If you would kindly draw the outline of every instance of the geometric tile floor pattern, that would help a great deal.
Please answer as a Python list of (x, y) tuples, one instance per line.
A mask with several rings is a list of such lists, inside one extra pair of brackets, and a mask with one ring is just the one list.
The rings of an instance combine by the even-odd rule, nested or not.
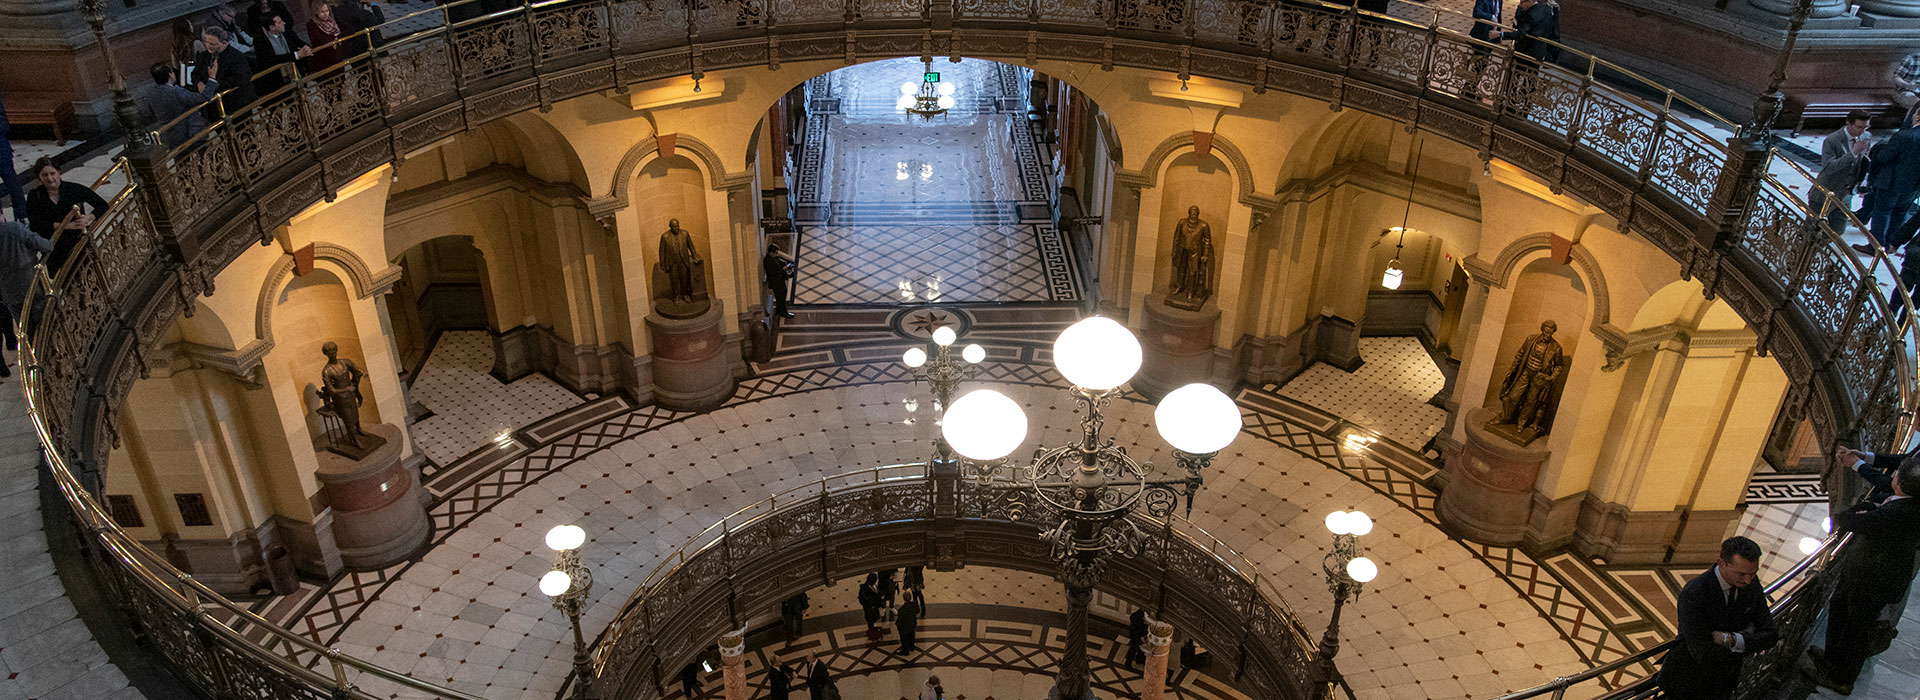
[(490, 334), (484, 330), (443, 331), (411, 385), (411, 399), (434, 413), (412, 425), (411, 433), (417, 445), (434, 465), (449, 465), (479, 446), (490, 444), (498, 436), (585, 401), (543, 374), (531, 374), (504, 385), (490, 374), (495, 354)]
[[(659, 558), (717, 519), (768, 494), (849, 469), (919, 460), (931, 434), (926, 421), (912, 423), (900, 400), (923, 389), (888, 354), (883, 362), (859, 362), (835, 353), (810, 355), (831, 362), (783, 369), (744, 381), (725, 407), (695, 415), (603, 399), (571, 410), (599, 417), (562, 430), (537, 424), (521, 432), (521, 453), (455, 485), (436, 484), (434, 547), (418, 562), (353, 575), (289, 601), (260, 605), (315, 638), (388, 667), (490, 697), (551, 698), (569, 672), (564, 621), (534, 590), (534, 577), (549, 566), (540, 537), (553, 523), (574, 522), (589, 530), (584, 552), (598, 583), (583, 624), (600, 630)], [(1608, 572), (1564, 553), (1538, 561), (1521, 551), (1451, 541), (1434, 523), (1433, 463), (1390, 438), (1356, 449), (1343, 439), (1347, 422), (1269, 389), (1238, 391), (1248, 434), (1215, 464), (1192, 520), (1255, 563), (1310, 631), (1325, 626), (1325, 589), (1316, 566), (1328, 546), (1320, 521), (1326, 511), (1358, 507), (1376, 516), (1380, 526), (1362, 544), (1385, 570), (1348, 611), (1340, 666), (1356, 697), (1488, 698), (1631, 653), (1667, 636), (1671, 611), (1660, 602), (1692, 571)], [(993, 383), (1027, 406), (1036, 445), (1069, 440), (1078, 432), (1071, 406), (1038, 343), (995, 343), (977, 381)], [(1149, 423), (1151, 407), (1130, 396), (1114, 402), (1107, 425), (1140, 459), (1172, 463)]]

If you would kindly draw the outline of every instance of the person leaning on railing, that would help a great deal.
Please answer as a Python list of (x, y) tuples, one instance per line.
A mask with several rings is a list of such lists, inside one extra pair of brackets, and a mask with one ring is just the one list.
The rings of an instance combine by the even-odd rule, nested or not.
[[(32, 232), (26, 225), (16, 221), (0, 221), (0, 339), (4, 339), (5, 347), (10, 350), (17, 348), (13, 319), (18, 318), (34, 274), (34, 267), (39, 261), (39, 256), (52, 250), (51, 242)], [(4, 357), (0, 355), (0, 377), (12, 376)]]
[(142, 104), (143, 117), (150, 128), (159, 128), (171, 121), (160, 133), (163, 146), (170, 148), (178, 146), (206, 127), (206, 121), (199, 109), (218, 92), (218, 82), (209, 80), (196, 85), (190, 89), (177, 84), (178, 71), (169, 64), (157, 62), (150, 67), (150, 75), (155, 83), (147, 91)]
[(33, 232), (51, 241), (53, 245), (48, 265), (50, 271), (57, 273), (73, 250), (80, 242), (85, 231), (95, 218), (107, 209), (107, 202), (87, 187), (76, 183), (63, 181), (60, 169), (55, 165), (50, 157), (43, 157), (34, 164), (33, 174), (42, 187), (28, 193), (29, 226)]
[(1881, 503), (1892, 495), (1894, 471), (1910, 457), (1916, 456), (1920, 453), (1891, 454), (1880, 454), (1841, 446), (1836, 448), (1836, 462), (1844, 467), (1854, 471), (1870, 486), (1862, 501), (1872, 503)]
[(1886, 646), (1876, 643), (1885, 637), (1882, 621), (1884, 609), (1905, 599), (1915, 572), (1916, 548), (1920, 548), (1920, 502), (1909, 496), (1920, 493), (1920, 455), (1904, 458), (1892, 480), (1892, 494), (1879, 506), (1868, 500), (1831, 517), (1834, 534), (1852, 533), (1848, 562), (1840, 571), (1839, 580), (1829, 601), (1826, 649), (1810, 648), (1802, 670), (1820, 685), (1847, 696), (1868, 659)]
[(1688, 582), (1679, 595), (1677, 632), (1673, 647), (1664, 658), (1656, 680), (1668, 699), (1676, 700), (1728, 700), (1738, 682), (1742, 661), (1746, 656), (1772, 647), (1779, 638), (1763, 588), (1756, 576), (1761, 549), (1749, 538), (1736, 536), (1723, 541), (1716, 565)]

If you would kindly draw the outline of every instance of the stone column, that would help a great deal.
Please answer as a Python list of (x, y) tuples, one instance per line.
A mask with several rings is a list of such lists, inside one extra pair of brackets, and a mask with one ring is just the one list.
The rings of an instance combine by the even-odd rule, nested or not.
[(726, 700), (748, 700), (749, 696), (744, 660), (745, 638), (745, 629), (725, 633), (719, 640), (718, 649), (722, 660), (723, 696)]
[(1149, 618), (1146, 657), (1142, 679), (1141, 700), (1163, 700), (1167, 674), (1169, 650), (1174, 630), (1170, 624)]

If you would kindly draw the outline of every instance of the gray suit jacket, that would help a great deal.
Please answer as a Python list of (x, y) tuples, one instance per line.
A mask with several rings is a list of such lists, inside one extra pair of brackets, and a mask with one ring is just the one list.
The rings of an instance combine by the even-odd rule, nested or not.
[(183, 114), (191, 115), (169, 126), (161, 135), (163, 145), (170, 148), (178, 146), (206, 127), (206, 121), (199, 108), (218, 92), (217, 82), (209, 80), (205, 92), (196, 92), (176, 84), (155, 84), (148, 88), (145, 104), (146, 118), (150, 128), (158, 128)]
[(1815, 178), (1821, 185), (1837, 195), (1848, 196), (1860, 182), (1865, 172), (1866, 157), (1852, 153), (1848, 146), (1849, 138), (1844, 128), (1833, 132), (1823, 140), (1819, 173)]
[(52, 251), (52, 242), (32, 232), (24, 223), (7, 221), (0, 223), (0, 303), (6, 303), (8, 311), (17, 318), (32, 280), (34, 265), (39, 262), (40, 254)]

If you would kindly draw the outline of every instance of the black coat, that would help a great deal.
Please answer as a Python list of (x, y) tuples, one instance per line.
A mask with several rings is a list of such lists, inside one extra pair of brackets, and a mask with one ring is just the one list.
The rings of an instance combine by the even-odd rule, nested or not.
[(1541, 40), (1559, 41), (1560, 37), (1559, 12), (1558, 8), (1545, 2), (1536, 2), (1531, 7), (1515, 12), (1515, 28), (1518, 35), (1515, 39), (1515, 51), (1547, 63), (1557, 62), (1561, 54), (1561, 47)]
[[(297, 52), (308, 46), (307, 42), (289, 30), (283, 34), (287, 51), (283, 53), (276, 51), (270, 36), (263, 34), (256, 45), (257, 64), (256, 71), (265, 71), (284, 64), (290, 64), (296, 68), (304, 67), (301, 59), (297, 57)], [(287, 68), (282, 70), (262, 73), (254, 83), (255, 92), (263, 95), (268, 94), (286, 85), (295, 73)], [(225, 77), (225, 66), (221, 70), (221, 75)]]
[[(196, 83), (208, 79), (207, 70), (210, 64), (218, 63), (218, 77), (214, 78), (220, 87), (222, 96), (221, 101), (226, 113), (230, 115), (256, 100), (257, 96), (251, 79), (255, 72), (252, 60), (244, 53), (230, 45), (218, 55), (201, 52), (196, 58), (192, 81)], [(210, 121), (220, 118), (218, 113), (209, 116)]]
[(54, 242), (54, 248), (48, 259), (48, 270), (57, 272), (83, 238), (81, 230), (55, 232), (59, 225), (74, 207), (79, 206), (84, 212), (97, 217), (107, 209), (107, 202), (87, 187), (77, 183), (62, 181), (59, 190), (59, 202), (55, 203), (43, 186), (28, 192), (27, 199), (28, 226), (34, 232)]
[(1869, 177), (1870, 188), (1876, 191), (1889, 193), (1895, 200), (1904, 202), (1920, 190), (1920, 127), (1909, 126), (1898, 131), (1886, 141), (1872, 148), (1870, 152), (1871, 167)]
[(1916, 550), (1920, 550), (1920, 501), (1910, 497), (1891, 500), (1877, 507), (1869, 503), (1863, 503), (1833, 516), (1834, 533), (1854, 533), (1854, 538), (1848, 545), (1847, 561), (1835, 596), (1848, 595), (1857, 596), (1870, 603), (1891, 604), (1904, 598), (1915, 569)]
[[(383, 10), (376, 5), (371, 5), (355, 0), (348, 0), (337, 7), (335, 11), (340, 24), (343, 36), (364, 30), (375, 29), (386, 22)], [(368, 40), (371, 39), (372, 46), (380, 46), (384, 39), (379, 31), (375, 30), (368, 35), (350, 40), (346, 44), (346, 55), (350, 58), (365, 53), (369, 48)]]
[[(1745, 656), (1772, 647), (1778, 640), (1778, 634), (1771, 616), (1763, 587), (1758, 580), (1741, 589), (1737, 599), (1729, 605), (1721, 591), (1717, 573), (1710, 569), (1689, 582), (1681, 591), (1678, 603), (1678, 631), (1673, 648), (1665, 655), (1657, 678), (1660, 686), (1672, 700), (1723, 700), (1730, 697), (1738, 681), (1742, 661)], [(1741, 654), (1714, 643), (1713, 632), (1738, 632), (1744, 636), (1744, 650)]]

